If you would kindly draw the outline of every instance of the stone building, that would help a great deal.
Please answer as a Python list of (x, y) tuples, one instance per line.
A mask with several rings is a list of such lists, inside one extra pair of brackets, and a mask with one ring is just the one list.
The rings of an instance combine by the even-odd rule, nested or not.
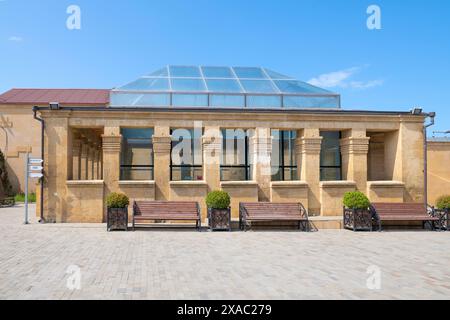
[[(0, 139), (0, 148), (5, 155), (8, 165), (8, 171), (10, 180), (15, 193), (23, 192), (24, 188), (24, 160), (26, 152), (30, 152), (32, 157), (41, 157), (41, 127), (38, 121), (34, 120), (34, 116), (32, 110), (32, 106), (39, 106), (44, 107), (48, 106), (50, 102), (57, 101), (63, 106), (98, 107), (106, 107), (109, 103), (109, 90), (75, 89), (66, 90), (56, 89), (12, 89), (0, 96)], [(35, 191), (35, 184), (30, 184), (31, 193)]]
[[(133, 200), (194, 200), (200, 203), (204, 218), (206, 210), (204, 200), (209, 191), (219, 189), (229, 192), (232, 199), (232, 216), (238, 219), (238, 203), (244, 201), (302, 202), (321, 228), (340, 227), (342, 211), (342, 197), (348, 191), (361, 190), (373, 201), (398, 202), (424, 202), (424, 143), (423, 128), (427, 114), (407, 111), (362, 111), (341, 109), (339, 95), (263, 68), (196, 67), (169, 66), (119, 88), (112, 89), (104, 100), (91, 103), (62, 103), (57, 97), (50, 99), (61, 103), (56, 109), (36, 102), (20, 102), (31, 126), (39, 132), (39, 123), (32, 120), (31, 105), (40, 105), (37, 115), (45, 121), (45, 138), (44, 217), (46, 221), (65, 222), (102, 222), (105, 218), (105, 197), (112, 191), (124, 192)], [(18, 108), (2, 105), (1, 109), (6, 118), (13, 122), (12, 112)], [(28, 145), (39, 146), (40, 133), (36, 133)], [(22, 128), (19, 133), (30, 139), (26, 129)]]

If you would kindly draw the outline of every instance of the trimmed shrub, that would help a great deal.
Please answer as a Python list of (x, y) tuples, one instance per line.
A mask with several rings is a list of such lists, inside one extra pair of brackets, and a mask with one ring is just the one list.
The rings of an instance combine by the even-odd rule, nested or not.
[(445, 195), (447, 196), (441, 196), (437, 201), (437, 208), (441, 210), (450, 209), (450, 195)]
[(126, 208), (129, 204), (129, 199), (125, 194), (117, 193), (112, 193), (108, 195), (107, 200), (107, 207), (110, 208)]
[(344, 197), (343, 202), (344, 206), (350, 209), (368, 209), (370, 206), (370, 202), (368, 198), (362, 193), (358, 191), (359, 192), (347, 192)]
[(228, 193), (223, 191), (213, 191), (208, 194), (206, 200), (207, 207), (213, 209), (228, 209), (230, 206), (231, 199)]

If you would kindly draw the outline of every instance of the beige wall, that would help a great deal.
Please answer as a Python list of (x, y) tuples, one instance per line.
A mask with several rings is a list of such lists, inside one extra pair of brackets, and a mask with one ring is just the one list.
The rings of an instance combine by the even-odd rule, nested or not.
[[(0, 148), (7, 159), (8, 173), (11, 184), (15, 193), (24, 191), (24, 172), (25, 152), (29, 151), (33, 157), (41, 157), (41, 126), (39, 122), (33, 119), (32, 105), (0, 105), (0, 127), (5, 129), (0, 131)], [(30, 182), (29, 186), (30, 192), (34, 192), (37, 184)]]
[[(73, 176), (74, 143), (71, 131), (75, 128), (100, 128), (103, 133), (102, 141), (103, 163), (103, 199), (109, 192), (120, 191), (129, 195), (131, 199), (164, 200), (192, 200), (200, 202), (204, 219), (206, 215), (204, 199), (208, 191), (222, 189), (230, 193), (232, 200), (232, 215), (235, 220), (239, 215), (239, 202), (268, 201), (287, 202), (301, 202), (308, 207), (311, 215), (334, 216), (342, 214), (342, 198), (345, 192), (358, 189), (374, 198), (397, 202), (403, 186), (404, 201), (420, 201), (423, 197), (423, 176), (420, 169), (423, 164), (422, 133), (423, 118), (410, 115), (394, 116), (381, 115), (319, 114), (250, 113), (190, 112), (124, 112), (77, 111), (71, 112), (61, 111), (43, 111), (42, 115), (47, 120), (46, 135), (46, 151), (45, 216), (56, 221), (68, 221), (67, 215), (74, 217), (77, 211), (85, 213), (79, 215), (81, 223), (86, 211), (81, 200), (84, 194), (66, 182)], [(296, 152), (299, 165), (300, 181), (292, 182), (290, 187), (282, 183), (271, 182), (270, 178), (261, 175), (268, 162), (264, 161), (252, 168), (254, 181), (240, 182), (220, 182), (220, 138), (215, 136), (220, 127), (239, 128), (254, 128), (258, 135), (264, 136), (272, 128), (298, 131)], [(206, 133), (203, 138), (204, 157), (214, 161), (204, 165), (204, 182), (170, 182), (170, 128), (192, 128), (197, 121), (201, 121)], [(120, 127), (147, 127), (156, 129), (153, 141), (155, 173), (154, 181), (134, 182), (120, 181), (119, 172), (122, 138), (120, 134)], [(350, 181), (321, 182), (319, 174), (321, 142), (320, 130), (338, 130), (345, 133), (341, 142), (342, 150), (345, 156), (345, 178)], [(384, 168), (384, 181), (393, 181), (396, 192), (391, 198), (386, 188), (393, 188), (370, 180), (373, 176), (367, 173), (374, 159)], [(384, 133), (383, 155), (371, 155), (370, 140), (372, 132)], [(252, 141), (251, 150), (264, 150), (270, 153), (270, 136), (263, 139)], [(105, 218), (103, 200), (99, 200), (94, 207), (102, 203), (103, 212), (93, 216)]]
[[(0, 104), (0, 128), (4, 128), (0, 132), (0, 148), (5, 155), (7, 161), (8, 173), (11, 184), (15, 193), (24, 192), (24, 168), (25, 154), (28, 150), (34, 158), (41, 158), (41, 123), (34, 119), (32, 109), (34, 105), (16, 105)], [(30, 192), (36, 192), (36, 185), (35, 181), (30, 180), (29, 186)]]
[(428, 202), (433, 205), (435, 205), (438, 198), (443, 195), (450, 195), (450, 141), (446, 142), (438, 142), (430, 141), (428, 144)]

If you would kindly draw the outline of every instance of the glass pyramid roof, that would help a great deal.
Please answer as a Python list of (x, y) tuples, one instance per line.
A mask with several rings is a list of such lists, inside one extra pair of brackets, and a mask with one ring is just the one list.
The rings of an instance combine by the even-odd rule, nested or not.
[(268, 69), (256, 67), (183, 66), (168, 66), (140, 78), (128, 84), (112, 90), (111, 95), (111, 107), (201, 107), (224, 108), (265, 108), (269, 109), (284, 108), (292, 108), (296, 109), (307, 108), (340, 108), (340, 96), (331, 92)]

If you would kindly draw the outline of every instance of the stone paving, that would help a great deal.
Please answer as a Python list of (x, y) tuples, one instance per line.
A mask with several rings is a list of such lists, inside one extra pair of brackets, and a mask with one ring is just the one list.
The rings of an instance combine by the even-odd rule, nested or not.
[[(73, 224), (55, 225), (23, 224), (23, 206), (0, 210), (0, 299), (369, 299), (450, 299), (450, 232), (408, 232), (354, 233), (347, 231), (321, 231), (317, 233), (279, 232), (274, 231), (221, 233), (197, 232), (190, 230), (146, 230), (126, 233), (120, 232), (107, 233), (105, 225), (85, 225)], [(376, 278), (378, 269), (381, 275), (380, 289), (378, 291)], [(77, 278), (80, 285), (77, 290)]]

